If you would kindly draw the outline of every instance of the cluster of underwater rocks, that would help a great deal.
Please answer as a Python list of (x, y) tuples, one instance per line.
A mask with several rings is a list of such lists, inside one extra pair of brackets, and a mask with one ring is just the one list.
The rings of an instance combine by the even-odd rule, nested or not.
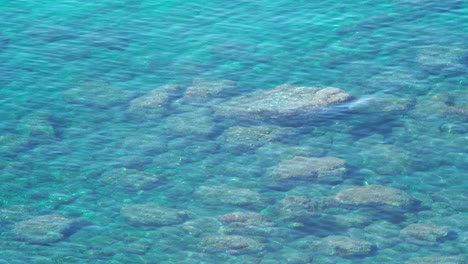
[[(330, 154), (322, 149), (285, 144), (280, 140), (295, 134), (295, 130), (280, 124), (301, 124), (301, 120), (281, 120), (274, 114), (269, 121), (276, 125), (259, 124), (257, 119), (265, 119), (264, 114), (255, 115), (253, 126), (245, 116), (254, 112), (239, 109), (240, 117), (232, 126), (217, 128), (214, 112), (223, 117), (223, 111), (210, 106), (195, 109), (186, 102), (215, 105), (224, 97), (231, 96), (228, 88), (217, 97), (207, 92), (201, 97), (197, 96), (197, 87), (206, 80), (195, 80), (190, 89), (172, 85), (173, 92), (161, 93), (163, 88), (154, 89), (154, 103), (148, 102), (148, 98), (105, 83), (87, 83), (64, 93), (64, 102), (90, 107), (95, 112), (121, 104), (128, 105), (129, 116), (143, 120), (162, 120), (169, 133), (207, 137), (220, 134), (217, 138), (232, 153), (255, 152), (279, 157), (271, 160), (275, 164), (265, 178), (267, 187), (285, 193), (284, 199), (270, 199), (266, 193), (254, 188), (235, 188), (224, 186), (198, 186), (194, 193), (202, 206), (217, 208), (218, 203), (231, 208), (233, 213), (221, 213), (215, 218), (187, 209), (174, 208), (155, 203), (122, 205), (114, 219), (124, 219), (128, 225), (140, 230), (162, 230), (163, 238), (152, 232), (140, 234), (142, 238), (125, 240), (123, 233), (114, 236), (90, 228), (94, 224), (56, 214), (48, 214), (36, 217), (37, 212), (25, 206), (4, 205), (0, 212), (3, 231), (11, 231), (16, 239), (34, 244), (45, 244), (58, 251), (67, 246), (75, 252), (110, 263), (151, 263), (151, 247), (162, 244), (166, 246), (164, 254), (184, 255), (173, 249), (174, 245), (192, 242), (201, 254), (197, 260), (183, 263), (204, 263), (208, 257), (202, 253), (218, 253), (242, 257), (253, 255), (268, 256), (260, 263), (329, 263), (319, 256), (365, 257), (380, 252), (394, 254), (427, 255), (423, 257), (414, 257), (405, 264), (466, 263), (466, 259), (457, 255), (467, 251), (447, 250), (443, 256), (431, 253), (449, 242), (466, 243), (466, 218), (459, 214), (453, 218), (453, 206), (457, 206), (459, 211), (466, 212), (466, 200), (458, 200), (452, 190), (443, 191), (444, 183), (435, 181), (430, 195), (399, 195), (399, 191), (408, 190), (408, 184), (392, 184), (393, 177), (424, 169), (414, 156), (419, 154), (399, 145), (382, 144), (383, 138), (376, 136), (359, 140), (355, 145), (360, 151), (355, 154), (363, 159), (359, 166), (380, 175), (378, 180), (382, 185), (373, 185), (367, 190), (348, 185), (351, 167), (357, 164), (349, 157), (335, 153)], [(375, 120), (384, 119), (385, 114), (407, 114), (411, 119), (404, 126), (408, 133), (403, 133), (406, 141), (412, 143), (411, 135), (426, 134), (428, 139), (415, 140), (423, 155), (436, 149), (449, 149), (459, 152), (467, 143), (456, 136), (465, 136), (467, 131), (467, 94), (462, 92), (428, 94), (417, 99), (387, 94), (347, 101), (353, 115), (364, 114)], [(10, 157), (41, 144), (46, 144), (59, 138), (53, 112), (35, 112), (21, 118), (15, 133), (0, 133), (0, 156)], [(104, 171), (99, 179), (103, 184), (114, 187), (116, 192), (123, 191), (135, 194), (167, 184), (161, 175), (145, 171), (138, 165), (154, 162), (139, 156), (131, 159), (127, 156), (116, 168)], [(450, 45), (431, 45), (418, 49), (415, 61), (424, 72), (440, 76), (449, 76), (466, 72), (466, 49), (454, 47)], [(422, 93), (427, 87), (420, 85), (414, 75), (390, 71), (372, 77), (364, 84), (363, 91), (370, 93), (390, 87), (402, 91), (419, 89)], [(357, 46), (356, 38), (367, 40), (367, 32), (396, 22), (405, 22), (407, 17), (378, 14), (337, 30), (338, 34), (361, 32), (343, 43)], [(122, 143), (122, 148), (129, 152), (157, 155), (168, 151), (167, 143), (157, 135), (128, 135)], [(462, 0), (393, 0), (413, 9), (411, 14), (415, 20), (429, 11), (455, 12), (463, 7)], [(308, 227), (322, 229), (320, 217), (334, 209), (335, 224), (346, 228), (346, 232), (335, 232), (342, 235), (305, 237), (291, 235), (292, 230)], [(50, 42), (74, 37), (73, 28), (49, 27), (32, 27), (27, 33), (36, 35)], [(106, 29), (89, 43), (109, 49), (124, 50), (131, 43), (130, 39), (118, 38)], [(297, 187), (307, 185), (310, 181), (332, 188), (333, 196), (319, 198), (313, 193), (296, 191)], [(307, 168), (307, 161), (316, 162), (321, 159), (337, 160), (337, 165), (344, 162), (345, 166), (330, 167), (320, 172)], [(68, 61), (91, 57), (84, 51), (70, 48), (57, 54)], [(387, 214), (406, 216), (415, 214), (419, 215), (397, 225), (384, 219)], [(426, 161), (435, 167), (464, 156), (457, 153), (443, 153), (442, 162)], [(374, 203), (364, 201), (383, 192), (398, 197)], [(229, 47), (219, 53), (224, 57), (236, 58), (235, 49)], [(38, 257), (28, 263), (53, 263), (52, 258)], [(332, 66), (347, 60), (341, 58), (328, 60), (322, 66)], [(0, 34), (0, 51), (8, 47), (8, 38)], [(62, 204), (70, 203), (74, 198), (60, 195), (55, 198)], [(282, 177), (284, 170), (297, 165), (296, 173)], [(439, 171), (440, 178), (449, 178), (454, 170)], [(388, 206), (394, 204), (413, 204), (406, 209)], [(412, 174), (423, 182), (430, 180), (422, 174)], [(233, 86), (233, 81), (219, 81), (225, 84), (214, 87)], [(423, 204), (418, 207), (412, 196), (421, 198)], [(4, 249), (0, 258), (8, 259), (7, 245)], [(424, 25), (417, 35), (424, 36), (428, 27)], [(393, 259), (387, 258), (374, 262), (394, 263)], [(443, 116), (447, 123), (430, 122)], [(236, 263), (259, 263), (247, 258)], [(70, 244), (75, 242), (91, 245), (80, 247)], [(279, 240), (284, 246), (285, 251), (275, 246)], [(140, 107), (146, 102), (159, 107)], [(122, 252), (135, 258), (117, 257)], [(401, 48), (398, 44), (387, 43), (395, 49)], [(178, 64), (189, 65), (191, 61), (182, 61)], [(186, 257), (196, 256), (196, 249)], [(26, 246), (20, 244), (17, 248), (26, 250)], [(425, 253), (412, 253), (422, 248)], [(338, 259), (336, 263), (346, 263), (344, 259)], [(202, 151), (210, 152), (218, 150), (213, 148)], [(225, 110), (229, 110), (235, 104), (226, 106)], [(459, 239), (452, 235), (455, 229)], [(357, 197), (347, 201), (354, 193)], [(9, 165), (0, 163), (2, 169)], [(426, 34), (428, 38), (433, 38), (433, 34)], [(444, 215), (437, 221), (438, 214)]]
[[(331, 197), (313, 200), (306, 196), (288, 195), (269, 208), (268, 217), (261, 213), (255, 212), (253, 208), (262, 208), (266, 206), (259, 193), (246, 189), (222, 187), (203, 187), (197, 192), (205, 206), (210, 204), (227, 205), (251, 210), (224, 214), (217, 217), (198, 217), (188, 210), (167, 208), (155, 203), (129, 204), (122, 207), (119, 213), (129, 225), (148, 230), (167, 227), (172, 227), (184, 235), (195, 237), (200, 254), (220, 253), (234, 256), (249, 255), (263, 256), (269, 252), (281, 250), (281, 246), (273, 247), (269, 243), (274, 242), (278, 243), (283, 238), (294, 238), (292, 244), (297, 243), (300, 250), (293, 251), (285, 263), (311, 263), (313, 256), (328, 256), (348, 258), (361, 258), (375, 254), (379, 247), (392, 246), (402, 242), (423, 247), (436, 247), (441, 243), (454, 238), (455, 232), (448, 227), (421, 223), (413, 223), (402, 228), (396, 236), (385, 238), (391, 241), (377, 243), (353, 235), (331, 235), (324, 237), (307, 236), (302, 237), (287, 230), (298, 225), (310, 225), (316, 221), (324, 207), (366, 208), (382, 214), (392, 212), (402, 214), (404, 210), (415, 205), (418, 201), (400, 189), (376, 185), (369, 185), (344, 189)], [(93, 224), (79, 219), (70, 219), (58, 214), (49, 214), (35, 217), (15, 223), (13, 231), (17, 239), (36, 244), (50, 244), (61, 240), (75, 232), (80, 232), (79, 228)], [(422, 263), (423, 260), (429, 263), (452, 263), (457, 264), (466, 263), (462, 257), (433, 255), (409, 260), (405, 263)], [(351, 224), (351, 226), (370, 225), (371, 219), (363, 219)], [(148, 243), (145, 248), (137, 250), (137, 254), (143, 255), (152, 247)], [(283, 223), (290, 223), (288, 228), (283, 227)], [(258, 263), (284, 263), (268, 261)], [(7, 212), (2, 209), (2, 215)]]
[[(183, 237), (190, 237), (198, 253), (240, 256), (265, 256), (272, 252), (282, 252), (283, 260), (266, 259), (260, 263), (309, 263), (323, 256), (349, 259), (373, 256), (380, 250), (396, 247), (400, 243), (428, 248), (437, 247), (448, 241), (459, 239), (457, 227), (421, 222), (406, 222), (395, 225), (385, 218), (403, 217), (426, 209), (428, 205), (401, 189), (379, 184), (359, 186), (345, 184), (351, 165), (344, 159), (306, 151), (292, 145), (287, 155), (269, 169), (262, 179), (263, 191), (253, 188), (241, 188), (223, 185), (202, 185), (189, 194), (204, 208), (231, 208), (233, 212), (210, 218), (192, 209), (172, 208), (153, 202), (129, 204), (122, 206), (118, 215), (130, 226), (144, 230), (174, 228)], [(197, 79), (187, 88), (174, 84), (163, 85), (141, 96), (133, 96), (124, 90), (111, 90), (104, 84), (78, 86), (65, 93), (64, 98), (67, 102), (100, 109), (120, 103), (126, 104), (129, 117), (144, 121), (165, 120), (165, 128), (176, 135), (206, 138), (216, 134), (227, 150), (235, 154), (256, 151), (269, 144), (294, 135), (301, 124), (323, 120), (339, 112), (361, 113), (406, 112), (418, 117), (440, 114), (466, 118), (465, 106), (445, 96), (435, 96), (417, 103), (391, 95), (361, 100), (335, 87), (302, 87), (284, 84), (267, 90), (261, 90), (245, 95), (235, 95), (236, 83), (226, 80)], [(1, 209), (0, 215), (14, 224), (11, 233), (16, 239), (34, 244), (46, 244), (58, 243), (85, 230), (94, 223), (55, 214), (30, 217), (23, 207)], [(169, 182), (163, 176), (130, 166), (110, 169), (100, 174), (99, 183), (123, 191), (135, 192), (148, 191)], [(403, 174), (412, 164), (411, 154), (394, 145), (386, 144), (371, 146), (363, 142), (369, 148), (360, 155), (366, 156), (368, 166), (383, 175)], [(31, 138), (54, 138), (54, 128), (47, 113), (36, 113), (26, 117), (20, 128)], [(167, 149), (161, 139), (154, 135), (128, 136), (121, 146), (125, 149), (141, 151), (147, 148), (149, 153), (164, 153)], [(337, 226), (350, 230), (336, 235), (300, 235), (300, 230), (308, 231), (324, 227), (322, 216), (328, 210), (344, 210), (344, 215), (333, 220)], [(430, 255), (412, 259), (405, 263), (467, 263), (462, 257)], [(317, 197), (293, 192), (303, 186), (336, 188), (333, 195)], [(2, 148), (21, 149), (22, 140), (14, 140), (17, 135), (3, 135), (0, 139), (7, 143)], [(155, 242), (145, 242), (135, 254), (144, 256)], [(270, 198), (268, 190), (286, 193), (282, 199)], [(231, 120), (226, 127), (216, 128), (218, 118)], [(425, 100), (440, 103), (427, 106)], [(377, 229), (377, 235), (372, 236), (372, 228)], [(385, 225), (390, 225), (391, 232), (387, 233)], [(372, 225), (375, 220), (384, 227)], [(101, 253), (111, 257), (114, 253)], [(450, 133), (465, 133), (458, 130)]]

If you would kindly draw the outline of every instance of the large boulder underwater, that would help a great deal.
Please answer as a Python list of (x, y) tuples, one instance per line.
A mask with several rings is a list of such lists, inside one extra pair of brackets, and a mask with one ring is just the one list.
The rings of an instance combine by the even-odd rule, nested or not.
[(230, 118), (240, 121), (254, 123), (259, 121), (268, 122), (284, 125), (303, 123), (307, 120), (319, 116), (327, 111), (327, 107), (351, 100), (352, 96), (340, 89), (332, 87), (319, 88), (315, 87), (294, 86), (289, 84), (283, 84), (270, 89), (258, 90), (250, 94), (235, 97), (215, 107), (215, 115)]

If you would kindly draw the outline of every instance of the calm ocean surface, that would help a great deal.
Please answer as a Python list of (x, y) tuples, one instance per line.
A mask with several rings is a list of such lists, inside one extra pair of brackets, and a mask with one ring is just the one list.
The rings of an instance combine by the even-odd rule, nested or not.
[[(0, 264), (106, 263), (117, 264), (195, 263), (296, 264), (366, 263), (449, 264), (468, 264), (468, 172), (468, 2), (463, 0), (221, 1), (138, 0), (104, 1), (0, 1)], [(306, 99), (286, 95), (301, 85), (312, 91), (328, 87), (339, 88), (347, 99), (328, 105), (337, 95), (316, 101), (327, 106), (289, 113), (269, 112), (264, 107), (290, 107)], [(282, 97), (262, 101), (257, 99), (283, 87), (287, 88)]]

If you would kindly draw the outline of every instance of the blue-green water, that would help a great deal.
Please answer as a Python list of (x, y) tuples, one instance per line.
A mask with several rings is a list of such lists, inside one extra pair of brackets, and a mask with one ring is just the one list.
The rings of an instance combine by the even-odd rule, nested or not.
[[(269, 264), (334, 263), (401, 263), (432, 255), (453, 256), (452, 263), (466, 263), (467, 245), (468, 92), (466, 79), (468, 71), (468, 3), (461, 0), (294, 1), (177, 1), (128, 0), (91, 2), (59, 1), (0, 1), (0, 263), (146, 263), (248, 263)], [(288, 83), (296, 86), (337, 87), (354, 97), (324, 117), (297, 124), (245, 123), (216, 115), (216, 107), (233, 98)], [(346, 161), (346, 174), (340, 182), (324, 183), (309, 181), (286, 188), (272, 186), (271, 174), (281, 162), (296, 157), (336, 157)], [(419, 201), (419, 205), (406, 210), (387, 211), (377, 206), (345, 208), (327, 206), (323, 201), (348, 187), (379, 185), (400, 189)], [(126, 219), (123, 207), (154, 202), (163, 208), (185, 210), (184, 220), (156, 225), (137, 225)], [(373, 244), (373, 251), (358, 257), (343, 257), (318, 247), (328, 237), (336, 235), (365, 240)], [(161, 112), (150, 118), (132, 113), (132, 101), (167, 84), (179, 84), (178, 90), (165, 97)], [(79, 224), (58, 234), (53, 230), (37, 231), (45, 240), (37, 241), (24, 234), (24, 223), (45, 215), (61, 215)], [(190, 100), (186, 90), (200, 79), (231, 80), (229, 91), (205, 100)], [(298, 220), (274, 213), (283, 199), (292, 195), (307, 197), (316, 205), (311, 214)], [(232, 229), (221, 221), (224, 214), (247, 211), (264, 214), (272, 224)], [(448, 228), (451, 234), (431, 241), (408, 239), (401, 230), (416, 223)], [(232, 235), (260, 243), (258, 250), (242, 251), (242, 245), (232, 246), (231, 250), (210, 250), (207, 238)], [(123, 171), (123, 182), (128, 170), (158, 179), (155, 185), (141, 187), (115, 184), (105, 176)], [(280, 131), (279, 136), (237, 135), (237, 126), (260, 126)]]

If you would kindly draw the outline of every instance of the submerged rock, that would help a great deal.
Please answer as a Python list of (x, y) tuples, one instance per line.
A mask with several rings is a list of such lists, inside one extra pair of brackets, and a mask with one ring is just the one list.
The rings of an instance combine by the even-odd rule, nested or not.
[(468, 126), (462, 123), (445, 123), (439, 126), (439, 131), (446, 133), (453, 134), (465, 134), (468, 130)]
[(50, 119), (52, 114), (45, 112), (38, 112), (27, 115), (21, 119), (20, 123), (17, 127), (17, 129), (20, 133), (28, 136), (34, 139), (50, 139), (55, 138), (55, 130)]
[(360, 99), (350, 105), (349, 108), (352, 112), (370, 114), (368, 113), (403, 112), (408, 111), (413, 104), (413, 100), (409, 98), (404, 98), (397, 96), (387, 94), (383, 95), (369, 97)]
[(411, 240), (421, 240), (431, 242), (436, 242), (443, 238), (448, 236), (450, 231), (448, 227), (442, 226), (443, 227), (430, 224), (411, 224), (406, 227), (400, 231), (400, 236), (406, 239)]
[(248, 237), (242, 236), (233, 235), (229, 236), (212, 236), (206, 237), (202, 239), (201, 248), (203, 252), (212, 253), (227, 253), (233, 255), (251, 254), (261, 252), (265, 247), (265, 245), (255, 240)]
[(290, 248), (286, 248), (283, 253), (279, 255), (275, 254), (274, 259), (280, 260), (277, 262), (273, 262), (271, 263), (286, 264), (302, 264), (319, 263), (323, 263), (319, 261), (318, 262), (313, 260), (316, 258), (313, 257), (314, 253), (308, 252), (304, 252), (301, 250), (294, 250)]
[(215, 206), (219, 206), (228, 205), (245, 208), (259, 209), (264, 207), (265, 205), (264, 199), (262, 197), (259, 193), (249, 189), (241, 188), (236, 188), (221, 186), (202, 186), (195, 192), (195, 196), (199, 198), (203, 203)]
[(447, 71), (452, 72), (458, 72), (464, 69), (462, 62), (466, 58), (467, 54), (467, 50), (462, 48), (452, 46), (444, 45), (429, 45), (427, 46), (421, 47), (417, 53), (416, 61), (421, 67), (423, 69), (431, 73), (436, 74), (446, 73)]
[(25, 150), (29, 143), (29, 142), (28, 138), (22, 135), (15, 134), (11, 133), (2, 133), (4, 134), (0, 134), (0, 156), (14, 156), (18, 154), (22, 151)]
[(177, 96), (180, 89), (179, 85), (173, 84), (167, 84), (169, 85), (164, 85), (157, 88), (142, 96), (136, 98), (131, 101), (128, 109), (129, 113), (140, 118), (147, 119), (157, 119), (166, 114), (167, 109), (172, 99)]
[(463, 257), (455, 256), (445, 256), (435, 255), (431, 255), (429, 256), (419, 257), (413, 258), (405, 262), (405, 264), (465, 264), (466, 262)]
[(243, 227), (252, 225), (259, 226), (272, 226), (273, 224), (271, 221), (261, 214), (260, 213), (250, 212), (237, 212), (235, 213), (231, 213), (223, 215), (219, 218), (222, 223), (227, 226), (236, 227)]
[(247, 235), (264, 236), (268, 236), (272, 235), (272, 228), (274, 225), (271, 221), (261, 214), (253, 212), (238, 212), (222, 215), (224, 216), (219, 217), (220, 220), (226, 228), (225, 232), (229, 234)]
[(172, 115), (168, 117), (165, 121), (165, 127), (169, 130), (176, 133), (186, 135), (202, 136), (206, 137), (210, 135), (214, 132), (215, 128), (215, 123), (208, 110), (202, 108), (194, 111), (178, 114)]
[(105, 183), (136, 191), (137, 190), (149, 189), (160, 183), (162, 179), (158, 176), (144, 171), (140, 171), (135, 169), (121, 168), (118, 168), (102, 173), (102, 179)]
[(122, 207), (120, 212), (125, 218), (128, 223), (132, 225), (139, 226), (141, 225), (146, 226), (165, 226), (179, 224), (183, 222), (188, 219), (188, 215), (185, 211), (174, 209), (162, 207), (154, 203), (146, 203), (142, 204), (133, 204), (127, 205)]
[(0, 223), (4, 224), (5, 223), (10, 223), (24, 220), (30, 217), (31, 213), (34, 211), (32, 207), (24, 205), (17, 205), (8, 208), (4, 208), (0, 209)]
[(376, 249), (375, 245), (367, 241), (361, 239), (353, 238), (345, 236), (329, 236), (322, 239), (316, 243), (312, 245), (312, 248), (320, 252), (325, 255), (334, 256), (350, 257), (363, 256), (370, 255)]
[(191, 220), (187, 221), (180, 225), (180, 228), (184, 231), (191, 235), (196, 237), (204, 235), (214, 235), (219, 234), (221, 233), (222, 225), (216, 218), (198, 218)]
[(305, 196), (290, 195), (285, 197), (272, 207), (272, 212), (279, 217), (284, 220), (298, 222), (308, 222), (313, 217), (318, 215), (317, 210), (317, 204), (307, 197)]
[(339, 214), (335, 216), (335, 220), (337, 224), (341, 226), (346, 228), (350, 228), (353, 227), (358, 228), (369, 225), (373, 222), (371, 216), (358, 214), (359, 213), (349, 213), (347, 214)]
[(276, 169), (273, 173), (273, 176), (276, 181), (286, 182), (297, 181), (305, 181), (310, 182), (315, 180), (321, 183), (336, 183), (342, 181), (342, 180), (346, 173), (345, 161), (341, 159), (333, 157), (320, 157), (320, 158), (296, 156), (293, 159), (285, 160), (279, 163)]
[(193, 79), (192, 85), (187, 88), (184, 94), (184, 100), (191, 102), (204, 102), (217, 97), (223, 97), (229, 94), (235, 93), (236, 85), (235, 81), (225, 80), (212, 80), (200, 78)]
[(140, 134), (136, 135), (129, 136), (124, 139), (122, 143), (122, 147), (127, 151), (139, 155), (143, 154), (148, 155), (152, 155), (162, 153), (167, 150), (167, 141), (164, 137), (156, 135), (148, 134)]
[(400, 107), (406, 105), (404, 102), (410, 100), (407, 98), (398, 98), (391, 94), (381, 94), (382, 91), (405, 95), (410, 91), (413, 93), (425, 93), (427, 86), (418, 79), (412, 74), (405, 71), (398, 71), (393, 70), (389, 71), (385, 71), (372, 76), (368, 80), (364, 81), (369, 91), (365, 94), (374, 94), (371, 98), (377, 103), (379, 103), (388, 109), (392, 105), (400, 105)]
[[(286, 160), (294, 158), (296, 156), (302, 156), (315, 157), (324, 156), (325, 152), (324, 148), (323, 148), (309, 144), (304, 144), (302, 141), (299, 145), (293, 144), (287, 144), (275, 141), (274, 142), (270, 142), (260, 147), (256, 151), (256, 156), (263, 161), (264, 167), (268, 167), (273, 168), (279, 164), (282, 160)], [(267, 180), (271, 182), (271, 178)]]
[(37, 243), (39, 244), (56, 242), (60, 240), (70, 233), (73, 228), (73, 224), (78, 220), (69, 219), (63, 216), (56, 214), (49, 215), (45, 215), (36, 217), (26, 221), (22, 221), (15, 224), (13, 231), (14, 233), (19, 239), (27, 241), (31, 243)]
[(449, 103), (450, 97), (444, 94), (438, 94), (431, 96), (418, 98), (414, 109), (409, 112), (409, 115), (415, 118), (421, 119), (422, 118), (430, 118), (436, 116), (440, 116), (446, 114), (448, 107), (447, 103)]
[(138, 239), (125, 244), (125, 248), (122, 248), (124, 252), (135, 255), (144, 255), (151, 249), (153, 245), (153, 241), (151, 239), (145, 238), (141, 238), (143, 239)]
[(401, 190), (390, 187), (387, 187), (379, 185), (365, 185), (367, 186), (354, 187), (340, 191), (336, 195), (332, 197), (332, 202), (339, 206), (350, 207), (368, 207), (391, 208), (407, 208), (413, 206), (417, 201), (405, 192)]
[(351, 96), (340, 89), (331, 87), (323, 88), (305, 87), (301, 87), (286, 84), (267, 90), (259, 90), (249, 95), (237, 97), (230, 100), (216, 108), (216, 114), (221, 116), (248, 121), (270, 121), (282, 123), (287, 123), (293, 121), (300, 121), (304, 122), (305, 119), (312, 117), (323, 111), (325, 107), (349, 100)]
[(229, 147), (244, 151), (257, 148), (267, 143), (276, 139), (280, 138), (283, 133), (281, 133), (285, 130), (278, 127), (266, 126), (233, 126), (225, 130), (221, 137), (227, 145)]
[(468, 105), (456, 105), (454, 106), (450, 106), (446, 108), (445, 114), (450, 115), (457, 115), (467, 117), (468, 115)]
[[(358, 228), (348, 229), (348, 234), (354, 236), (364, 239), (377, 245), (381, 248), (391, 248), (403, 243), (399, 237), (399, 234), (401, 227), (395, 223), (385, 220), (380, 220), (377, 218), (372, 216), (369, 211), (365, 212), (367, 210), (353, 210), (364, 212), (370, 217), (370, 222), (371, 224), (363, 228)], [(395, 212), (391, 212), (391, 215), (396, 216)]]
[(131, 93), (121, 88), (113, 86), (107, 83), (103, 82), (87, 82), (78, 85), (64, 92), (63, 97), (64, 100), (69, 103), (87, 105), (94, 107), (103, 108), (109, 107), (118, 104), (123, 103), (129, 100), (131, 96)]
[(139, 155), (131, 155), (133, 154), (127, 155), (123, 155), (118, 157), (113, 160), (113, 165), (116, 167), (123, 167), (129, 169), (136, 169), (141, 168), (144, 166), (153, 162), (153, 160), (151, 156), (145, 156), (148, 155), (143, 153)]
[(363, 160), (364, 165), (368, 167), (378, 173), (383, 174), (402, 174), (412, 170), (413, 160), (410, 153), (396, 146), (389, 144), (375, 144), (370, 146), (368, 145), (362, 145), (366, 148), (359, 153)]

